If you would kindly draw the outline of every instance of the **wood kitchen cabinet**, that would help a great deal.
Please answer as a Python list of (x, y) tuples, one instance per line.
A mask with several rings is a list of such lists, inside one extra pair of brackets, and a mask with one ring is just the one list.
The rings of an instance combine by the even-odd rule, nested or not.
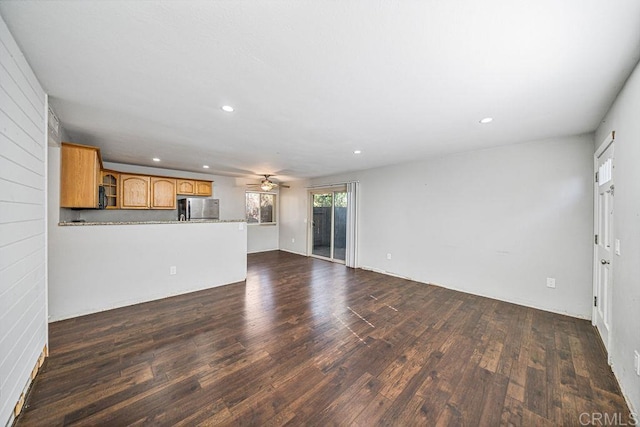
[(177, 195), (187, 195), (208, 196), (212, 196), (212, 182), (208, 181), (193, 180), (181, 179), (177, 179)]
[(180, 195), (194, 195), (195, 193), (196, 188), (194, 180), (178, 179), (177, 182), (177, 194)]
[(202, 196), (211, 196), (212, 194), (212, 182), (208, 181), (195, 181), (195, 195)]
[(118, 172), (106, 170), (103, 170), (101, 174), (102, 177), (101, 184), (105, 189), (106, 203), (105, 209), (119, 209), (119, 204), (118, 196), (119, 190), (118, 186), (119, 178), (120, 174)]
[(150, 185), (151, 177), (147, 176), (128, 174), (120, 174), (120, 208), (125, 209), (150, 209), (151, 191)]
[(95, 209), (100, 207), (101, 187), (104, 188), (104, 200), (106, 209), (177, 209), (177, 195), (211, 196), (213, 182), (191, 179), (150, 176), (133, 173), (123, 173), (111, 170), (103, 170), (99, 148), (64, 142), (61, 145), (61, 176), (60, 207), (65, 208), (86, 208)]
[(120, 174), (120, 209), (176, 209), (176, 179), (172, 178), (147, 176), (131, 174)]
[(61, 173), (60, 206), (64, 208), (98, 208), (98, 189), (101, 178), (101, 171), (102, 167), (99, 148), (67, 143), (61, 143)]
[(151, 191), (151, 209), (176, 209), (176, 179), (161, 177), (150, 177)]

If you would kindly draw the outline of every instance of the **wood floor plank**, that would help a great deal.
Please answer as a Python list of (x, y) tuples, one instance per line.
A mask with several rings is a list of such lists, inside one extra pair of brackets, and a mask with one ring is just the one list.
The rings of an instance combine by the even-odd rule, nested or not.
[(380, 388), (381, 382), (376, 378), (372, 377), (365, 385), (359, 389), (356, 389), (355, 394), (344, 404), (336, 408), (331, 415), (329, 423), (339, 425), (349, 425), (353, 424), (355, 419), (368, 408), (371, 403), (379, 396), (378, 391)]
[(548, 404), (547, 395), (549, 391), (546, 385), (545, 371), (530, 366), (527, 369), (527, 379), (525, 389), (525, 409), (537, 414), (546, 419), (548, 414)]
[(502, 411), (500, 422), (500, 425), (507, 426), (523, 426), (523, 406), (522, 401), (506, 396)]
[(177, 427), (204, 426), (210, 426), (230, 424), (233, 417), (231, 413), (221, 399), (212, 401), (211, 399), (193, 399), (197, 402), (200, 402), (200, 406), (191, 413), (185, 414), (184, 418), (175, 421), (174, 425)]
[(380, 420), (387, 411), (391, 405), (392, 401), (379, 394), (355, 417), (352, 422), (352, 426), (363, 427), (367, 427), (375, 425), (380, 425)]
[(609, 366), (597, 332), (589, 322), (464, 293), (278, 251), (249, 255), (247, 281), (50, 324), (50, 354), (33, 384), (16, 426), (89, 425), (296, 425), (513, 425), (578, 425), (580, 413), (602, 413), (623, 423), (630, 420), (629, 410)]
[(506, 397), (506, 393), (508, 385), (508, 378), (500, 374), (491, 374), (487, 376), (491, 379), (486, 393), (484, 393), (482, 401), (482, 411), (480, 417), (479, 424), (489, 426), (498, 425), (501, 419)]
[(366, 390), (368, 385), (377, 385), (380, 381), (371, 381), (375, 379), (371, 374), (365, 373), (353, 382), (335, 399), (319, 413), (313, 415), (312, 422), (319, 425), (345, 424), (349, 424), (352, 419), (356, 417), (363, 408), (358, 408), (358, 404), (350, 405), (355, 396), (359, 394), (362, 390)]

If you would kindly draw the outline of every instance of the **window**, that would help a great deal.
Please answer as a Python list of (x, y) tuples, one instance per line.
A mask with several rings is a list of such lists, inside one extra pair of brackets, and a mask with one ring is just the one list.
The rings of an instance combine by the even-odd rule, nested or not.
[(260, 224), (275, 224), (276, 222), (275, 207), (276, 203), (276, 195), (272, 193), (246, 192), (246, 217), (247, 223)]
[(612, 179), (612, 158), (610, 157), (603, 163), (599, 166), (598, 175), (598, 183), (601, 187)]

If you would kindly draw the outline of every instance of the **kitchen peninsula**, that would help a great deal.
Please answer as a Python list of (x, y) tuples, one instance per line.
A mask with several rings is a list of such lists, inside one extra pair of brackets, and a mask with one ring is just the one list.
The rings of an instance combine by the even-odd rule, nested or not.
[[(144, 209), (123, 209), (119, 200), (123, 186), (117, 183), (115, 203), (107, 203), (106, 209), (72, 209), (64, 207), (65, 197), (61, 197), (61, 191), (66, 185), (61, 169), (63, 157), (61, 147), (49, 147), (49, 178), (48, 266), (48, 319), (55, 321), (242, 281), (246, 279), (247, 241), (247, 227), (244, 219), (233, 219), (241, 216), (241, 209), (227, 209), (222, 213), (232, 219), (187, 221), (178, 221), (177, 209), (158, 209), (151, 206)], [(95, 168), (87, 174), (91, 189), (88, 196), (92, 207), (97, 201), (97, 185), (103, 182), (95, 178), (102, 159), (93, 155)], [(212, 180), (201, 174), (180, 174), (175, 180), (211, 184)], [(119, 175), (145, 176), (145, 171), (138, 172), (125, 169), (125, 165), (116, 165), (124, 169)], [(190, 190), (178, 186), (170, 201)], [(156, 176), (161, 170), (150, 170), (149, 176)], [(209, 194), (193, 194), (202, 197), (212, 196), (209, 184)], [(222, 197), (229, 201), (229, 193), (221, 192)]]

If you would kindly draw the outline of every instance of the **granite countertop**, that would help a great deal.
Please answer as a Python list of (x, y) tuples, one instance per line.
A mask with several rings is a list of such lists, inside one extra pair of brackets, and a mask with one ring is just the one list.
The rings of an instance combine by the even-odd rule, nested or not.
[(215, 220), (203, 220), (181, 221), (176, 220), (166, 221), (121, 221), (99, 222), (59, 222), (58, 225), (61, 226), (85, 226), (108, 225), (134, 225), (157, 224), (182, 224), (205, 223), (232, 223), (247, 222), (243, 219), (223, 220)]

